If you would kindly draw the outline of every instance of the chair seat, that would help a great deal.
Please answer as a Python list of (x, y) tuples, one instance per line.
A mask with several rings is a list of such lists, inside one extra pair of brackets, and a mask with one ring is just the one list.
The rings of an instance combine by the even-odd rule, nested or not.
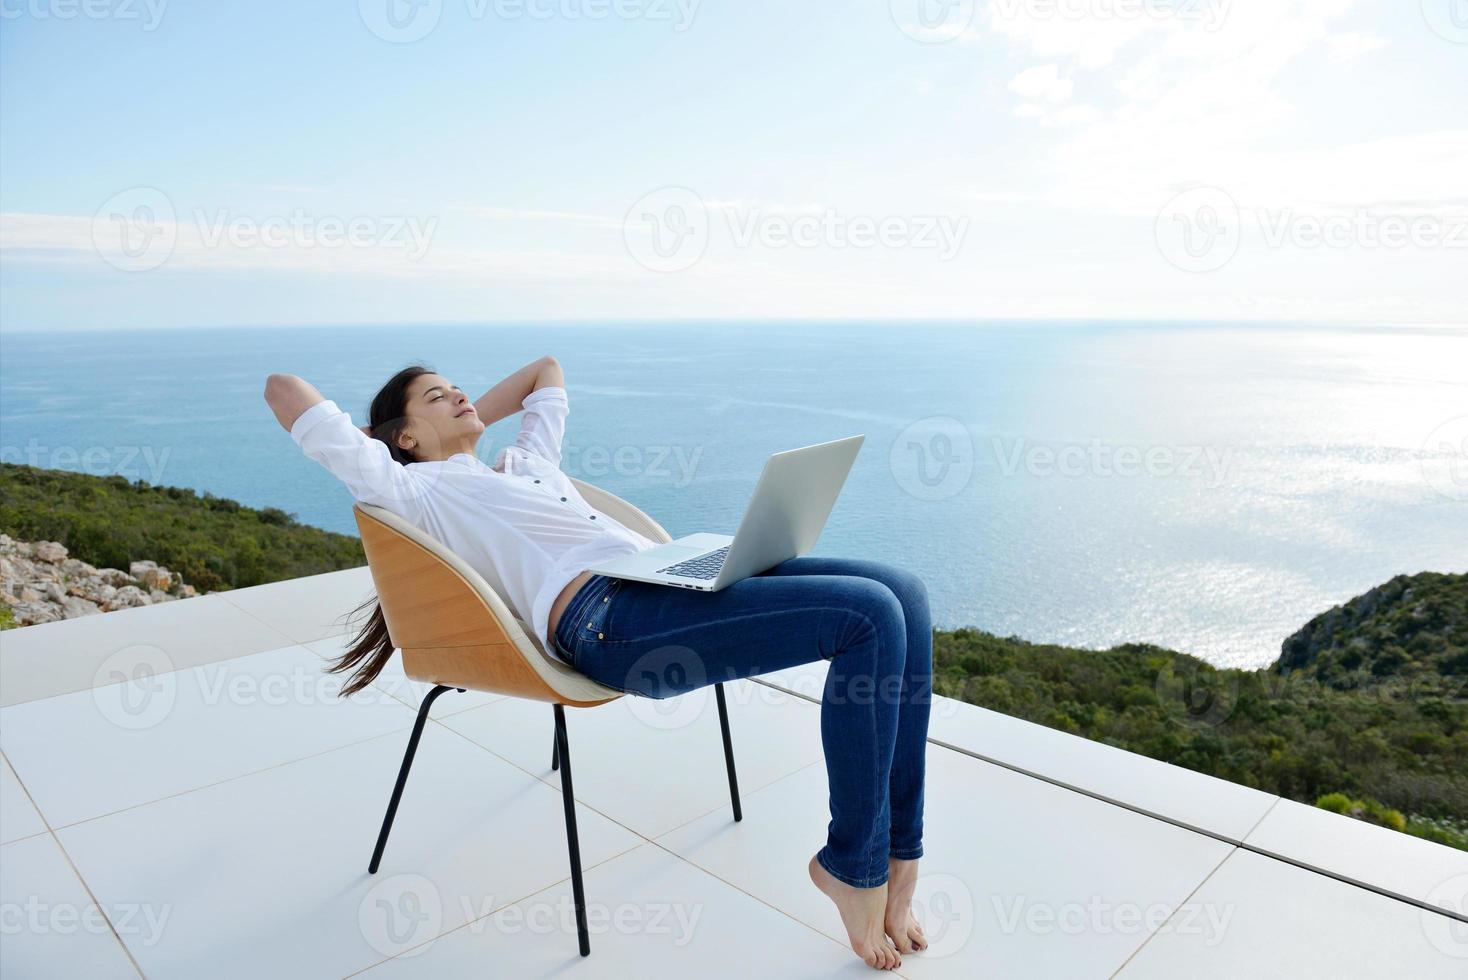
[[(405, 675), (424, 682), (577, 706), (591, 706), (619, 698), (625, 693), (598, 683), (551, 654), (504, 599), (504, 585), (475, 569), (440, 541), (389, 509), (358, 501), (353, 509), (389, 635), (401, 653)], [(591, 484), (569, 478), (588, 501), (620, 523), (659, 543), (670, 541), (672, 536), (657, 522), (630, 503)]]

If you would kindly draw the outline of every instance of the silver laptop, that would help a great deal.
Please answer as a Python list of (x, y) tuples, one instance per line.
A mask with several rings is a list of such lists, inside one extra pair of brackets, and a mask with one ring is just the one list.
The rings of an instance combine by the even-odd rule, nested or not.
[(859, 435), (772, 454), (766, 462), (736, 534), (697, 533), (590, 568), (600, 575), (714, 592), (810, 550), (822, 530), (865, 436)]

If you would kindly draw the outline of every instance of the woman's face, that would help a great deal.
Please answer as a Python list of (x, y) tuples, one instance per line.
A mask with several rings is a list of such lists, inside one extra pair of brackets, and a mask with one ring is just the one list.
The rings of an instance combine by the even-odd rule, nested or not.
[(400, 444), (412, 441), (412, 446), (402, 446), (421, 461), (446, 459), (459, 452), (471, 452), (486, 427), (480, 419), (470, 399), (454, 384), (439, 374), (429, 373), (414, 378), (409, 384), (406, 411), (408, 422), (399, 439)]

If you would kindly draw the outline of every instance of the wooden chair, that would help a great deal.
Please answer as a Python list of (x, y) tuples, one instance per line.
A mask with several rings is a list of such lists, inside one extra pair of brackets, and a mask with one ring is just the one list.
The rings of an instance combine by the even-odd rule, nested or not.
[[(564, 706), (591, 707), (623, 697), (623, 692), (600, 684), (547, 653), (526, 623), (517, 617), (503, 598), (502, 584), (490, 581), (437, 540), (387, 509), (357, 501), (353, 510), (389, 634), (402, 655), (406, 676), (435, 685), (422, 700), (369, 866), (369, 874), (377, 872), (431, 704), (447, 690), (478, 690), (551, 703), (555, 714), (551, 768), (560, 772), (580, 953), (590, 955)], [(667, 531), (635, 506), (595, 486), (572, 478), (572, 482), (592, 507), (660, 543), (672, 540)], [(716, 683), (716, 693), (734, 821), (742, 818), (723, 684)]]

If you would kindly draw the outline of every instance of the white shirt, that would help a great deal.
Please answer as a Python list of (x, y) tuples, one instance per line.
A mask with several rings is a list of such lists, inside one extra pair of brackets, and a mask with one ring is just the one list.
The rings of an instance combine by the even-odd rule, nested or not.
[(568, 406), (567, 392), (560, 386), (545, 386), (530, 393), (523, 401), (521, 429), (513, 444), (502, 449), (492, 467), (470, 453), (459, 453), (447, 460), (398, 464), (384, 442), (365, 435), (331, 399), (309, 407), (293, 424), (289, 434), (302, 450), (346, 484), (356, 500), (388, 509), (446, 545), (485, 578), (540, 640), (546, 653), (561, 660), (548, 633), (549, 610), (563, 588), (580, 572), (607, 559), (648, 549), (658, 543), (590, 506), (559, 467)]

